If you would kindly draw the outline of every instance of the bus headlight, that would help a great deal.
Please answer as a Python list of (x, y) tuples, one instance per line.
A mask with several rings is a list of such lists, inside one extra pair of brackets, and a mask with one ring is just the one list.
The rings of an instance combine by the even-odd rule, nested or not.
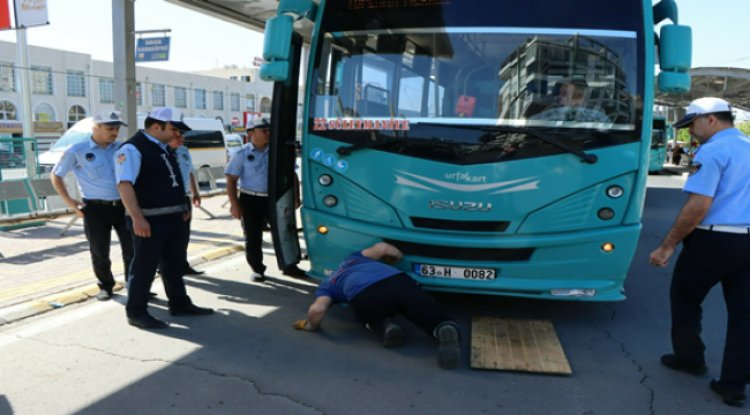
[(610, 253), (610, 252), (614, 251), (615, 247), (613, 243), (609, 242), (606, 242), (601, 245), (601, 250), (606, 253)]
[(607, 188), (606, 191), (607, 196), (611, 198), (616, 198), (614, 199), (621, 197), (624, 193), (624, 189), (618, 185), (614, 185)]
[(333, 180), (331, 176), (327, 174), (323, 174), (319, 176), (318, 181), (320, 185), (325, 186), (329, 186), (332, 182)]
[(318, 232), (323, 235), (327, 234), (329, 231), (328, 227), (324, 225), (319, 225), (317, 229)]
[(323, 198), (323, 204), (328, 207), (330, 208), (335, 206), (338, 204), (338, 200), (335, 196), (331, 195), (328, 195)]

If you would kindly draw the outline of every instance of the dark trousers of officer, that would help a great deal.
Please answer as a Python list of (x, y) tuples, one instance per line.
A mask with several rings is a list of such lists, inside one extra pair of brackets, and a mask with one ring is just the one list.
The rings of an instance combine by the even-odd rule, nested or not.
[(266, 268), (263, 263), (262, 242), (263, 229), (269, 220), (268, 203), (267, 197), (240, 194), (240, 206), (242, 210), (242, 224), (245, 237), (245, 252), (247, 262), (254, 272), (263, 274)]
[(746, 383), (750, 380), (750, 235), (727, 233), (697, 229), (683, 241), (683, 249), (678, 259), (674, 270), (670, 292), (672, 320), (672, 341), (675, 354), (680, 357), (698, 363), (703, 363), (705, 346), (701, 338), (702, 303), (713, 286), (721, 284), (728, 312), (728, 322), (720, 382), (727, 387), (743, 391)]
[(126, 223), (124, 206), (119, 202), (113, 203), (96, 202), (84, 199), (85, 206), (82, 210), (84, 214), (84, 232), (89, 243), (89, 247), (93, 269), (98, 281), (98, 286), (102, 289), (109, 291), (113, 289), (115, 282), (111, 269), (110, 251), (111, 241), (111, 232), (113, 228), (117, 234), (121, 247), (125, 278), (127, 280), (129, 273), (129, 268), (133, 258), (133, 243), (130, 232)]
[(401, 273), (380, 281), (366, 288), (348, 301), (358, 319), (367, 324), (376, 332), (383, 332), (383, 320), (401, 314), (424, 331), (431, 337), (435, 337), (435, 329), (442, 323), (452, 321), (447, 313), (438, 306), (434, 299), (422, 290), (414, 280), (404, 273)]
[[(128, 285), (128, 298), (126, 309), (128, 317), (136, 317), (146, 313), (150, 290), (157, 267), (161, 261), (161, 276), (168, 299), (169, 309), (182, 308), (192, 303), (187, 295), (185, 285), (182, 277), (186, 260), (186, 248), (188, 235), (185, 229), (187, 224), (183, 217), (183, 212), (163, 215), (146, 216), (151, 228), (151, 237), (145, 238), (134, 236), (135, 255), (131, 267), (131, 278)], [(128, 217), (129, 226), (132, 230), (132, 220)]]
[[(190, 265), (187, 259), (187, 251), (190, 237), (192, 217), (192, 211), (193, 213), (192, 204), (192, 200), (188, 197), (187, 202), (190, 215), (185, 227), (186, 239), (185, 238), (186, 243), (185, 248), (186, 255), (186, 259), (182, 271), (183, 277), (190, 267)], [(161, 259), (157, 268), (157, 272), (162, 273), (163, 265)]]

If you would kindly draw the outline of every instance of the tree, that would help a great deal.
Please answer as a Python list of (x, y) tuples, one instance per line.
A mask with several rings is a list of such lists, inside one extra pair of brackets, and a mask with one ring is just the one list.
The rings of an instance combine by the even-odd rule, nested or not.
[(737, 125), (737, 128), (741, 131), (746, 135), (750, 135), (750, 121), (745, 121)]

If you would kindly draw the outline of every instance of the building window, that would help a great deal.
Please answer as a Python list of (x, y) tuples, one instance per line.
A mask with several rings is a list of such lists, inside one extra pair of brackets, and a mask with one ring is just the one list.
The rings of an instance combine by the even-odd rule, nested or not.
[(0, 120), (17, 120), (17, 110), (15, 105), (9, 101), (0, 101)]
[(142, 106), (143, 104), (142, 84), (141, 82), (137, 82), (136, 85), (136, 103), (138, 106)]
[(195, 109), (206, 109), (206, 93), (205, 89), (195, 89)]
[(87, 116), (85, 109), (79, 105), (73, 105), (68, 112), (68, 122), (71, 124), (83, 119)]
[(267, 97), (265, 97), (261, 99), (260, 107), (260, 111), (264, 113), (270, 113), (271, 111), (271, 99)]
[(86, 97), (85, 80), (85, 75), (83, 71), (73, 71), (69, 70), (67, 73), (67, 95), (73, 97)]
[(231, 93), (230, 96), (230, 110), (233, 111), (240, 111), (240, 94), (238, 93)]
[(1, 62), (0, 65), (0, 91), (5, 92), (16, 92), (15, 79), (15, 71), (12, 63)]
[(224, 93), (221, 91), (213, 91), (213, 109), (216, 110), (223, 110), (224, 108)]
[(187, 108), (187, 89), (183, 87), (174, 87), (174, 106), (178, 108)]
[(55, 111), (53, 107), (47, 103), (43, 102), (36, 105), (33, 112), (34, 117), (34, 121), (47, 122), (52, 121), (56, 121)]
[(31, 66), (31, 79), (32, 93), (42, 95), (53, 95), (53, 82), (52, 69), (49, 67)]
[(158, 107), (162, 107), (166, 105), (165, 90), (165, 85), (161, 84), (151, 84), (151, 98), (152, 106)]
[(254, 94), (247, 94), (246, 97), (246, 102), (245, 107), (246, 105), (246, 111), (250, 111), (254, 112), (255, 110), (255, 98)]
[(99, 87), (100, 103), (114, 103), (114, 79), (105, 79), (101, 78), (103, 79), (99, 79)]

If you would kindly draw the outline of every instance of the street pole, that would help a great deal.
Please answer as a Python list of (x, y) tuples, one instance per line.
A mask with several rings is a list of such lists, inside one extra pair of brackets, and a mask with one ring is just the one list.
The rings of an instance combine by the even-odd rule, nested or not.
[(123, 128), (125, 137), (129, 137), (138, 130), (135, 98), (136, 80), (134, 33), (134, 0), (112, 0), (113, 55), (113, 59), (115, 99), (115, 109), (122, 112), (123, 117), (128, 124), (128, 128)]
[[(23, 137), (29, 139), (34, 138), (32, 110), (30, 80), (30, 72), (28, 58), (28, 51), (25, 27), (16, 29), (17, 47), (17, 60), (20, 64), (20, 87), (22, 95), (23, 119)], [(31, 141), (28, 140), (23, 142), (24, 148), (26, 169), (28, 178), (36, 178), (36, 161), (35, 152)]]

